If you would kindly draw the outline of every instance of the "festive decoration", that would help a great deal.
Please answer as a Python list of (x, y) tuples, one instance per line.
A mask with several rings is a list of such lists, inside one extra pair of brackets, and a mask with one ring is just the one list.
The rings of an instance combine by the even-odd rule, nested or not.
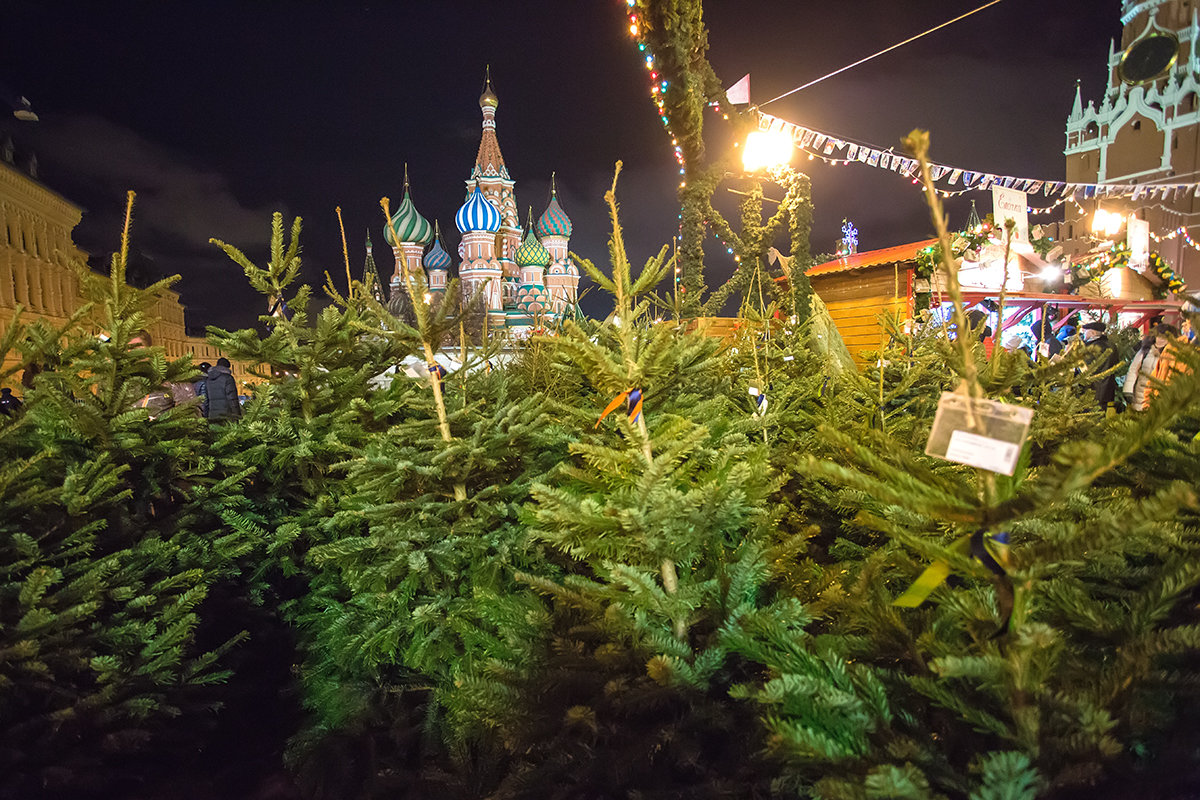
[[(970, 261), (976, 260), (982, 247), (989, 243), (994, 228), (990, 216), (986, 222), (980, 221), (973, 207), (971, 220), (974, 224), (969, 223), (967, 229), (957, 234), (952, 240), (952, 253), (955, 260), (964, 259)], [(929, 279), (942, 262), (940, 245), (936, 243), (918, 252), (916, 257), (915, 276), (922, 279)]]
[(636, 388), (630, 388), (617, 395), (602, 412), (594, 427), (598, 428), (602, 421), (624, 401), (626, 404), (626, 410), (630, 424), (636, 424), (642, 415), (643, 398), (641, 390)]
[[(1099, 278), (1110, 269), (1129, 267), (1130, 249), (1126, 243), (1115, 243), (1108, 251), (1073, 266), (1071, 272), (1071, 288), (1078, 288), (1091, 281)], [(1152, 251), (1148, 257), (1148, 265), (1167, 290), (1178, 294), (1186, 291), (1186, 285), (1158, 253)]]
[[(1048, 197), (1118, 198), (1173, 200), (1189, 196), (1200, 196), (1200, 183), (1130, 184), (1080, 183), (999, 175), (980, 170), (970, 170), (946, 165), (930, 163), (930, 176), (934, 182), (945, 181), (947, 186), (963, 186), (959, 192), (987, 190), (995, 186), (1017, 189), (1031, 195), (1041, 193)], [(846, 152), (842, 164), (858, 163), (896, 173), (914, 180), (918, 169), (917, 159), (894, 153), (892, 149), (857, 143), (787, 121), (759, 111), (759, 129), (767, 131), (788, 133), (799, 149), (813, 157), (830, 157), (835, 153)], [(938, 193), (955, 191), (940, 187)]]
[(837, 242), (836, 253), (839, 257), (843, 257), (857, 253), (858, 241), (858, 232), (854, 225), (844, 218), (841, 226), (842, 238)]

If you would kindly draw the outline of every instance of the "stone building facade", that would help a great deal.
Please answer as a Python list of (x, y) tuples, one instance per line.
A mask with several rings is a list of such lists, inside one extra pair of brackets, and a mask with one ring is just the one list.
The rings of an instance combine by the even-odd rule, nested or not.
[[(6, 139), (0, 146), (0, 331), (12, 322), (18, 304), (24, 309), (22, 319), (26, 321), (41, 318), (52, 324), (62, 324), (84, 304), (72, 262), (86, 262), (87, 255), (74, 244), (71, 234), (82, 218), (82, 209), (37, 180), (36, 160), (30, 159), (18, 167), (11, 141)], [(203, 338), (186, 335), (184, 309), (177, 291), (161, 290), (151, 315), (156, 318), (149, 328), (154, 344), (163, 346), (168, 357), (175, 358), (191, 353), (196, 363), (206, 361), (213, 363), (223, 354)], [(234, 373), (241, 388), (257, 379), (248, 372), (247, 365), (234, 363)], [(19, 379), (17, 375), (9, 380), (15, 385)]]

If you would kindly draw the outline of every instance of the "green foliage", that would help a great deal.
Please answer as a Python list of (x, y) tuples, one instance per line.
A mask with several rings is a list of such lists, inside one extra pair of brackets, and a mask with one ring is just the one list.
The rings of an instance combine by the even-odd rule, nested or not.
[[(263, 315), (263, 330), (210, 331), (213, 342), (263, 375), (242, 419), (210, 430), (187, 406), (152, 415), (136, 401), (161, 385), (194, 377), (190, 362), (130, 344), (147, 325), (152, 295), (125, 287), (121, 253), (108, 277), (83, 276), (108, 341), (74, 323), (61, 330), (19, 323), (0, 337), (0, 349), (42, 369), (20, 417), (0, 421), (0, 792), (32, 794), (31, 787), (107, 791), (122, 768), (141, 779), (149, 767), (130, 756), (138, 748), (173, 757), (214, 747), (209, 709), (240, 696), (297, 698), (288, 764), (308, 797), (755, 797), (1019, 799), (1157, 788), (1196, 771), (1186, 710), (1196, 700), (1200, 558), (1200, 354), (1181, 345), (1180, 368), (1141, 415), (1101, 416), (1090, 392), (1105, 359), (1081, 346), (1049, 364), (999, 350), (986, 357), (977, 330), (886, 318), (887, 345), (852, 369), (817, 299), (803, 313), (755, 267), (734, 337), (722, 343), (656, 318), (658, 284), (675, 268), (665, 247), (634, 268), (622, 234), (613, 178), (608, 271), (576, 255), (582, 269), (615, 300), (607, 320), (566, 319), (553, 333), (498, 350), (495, 341), (470, 345), (463, 305), (426, 303), (419, 277), (404, 289), (411, 324), (397, 318), (364, 283), (315, 310), (300, 275), (299, 225), (274, 219), (269, 263), (260, 268), (230, 245), (221, 245), (281, 315)], [(1015, 475), (1003, 477), (926, 456), (924, 449), (942, 391), (962, 391), (1037, 411)], [(441, 380), (409, 379), (400, 367), (434, 359), (456, 334), (463, 367)], [(963, 544), (982, 532), (1010, 536), (1001, 574), (985, 567)], [(951, 573), (916, 609), (892, 602), (935, 560)], [(286, 677), (256, 678), (256, 658), (278, 641)], [(742, 228), (754, 232), (758, 198), (751, 192)], [(622, 404), (640, 391), (641, 415)]]
[(219, 522), (243, 480), (241, 474), (218, 475), (206, 446), (203, 424), (192, 407), (176, 407), (153, 416), (136, 401), (165, 384), (194, 377), (189, 359), (167, 360), (160, 347), (131, 346), (131, 340), (150, 325), (149, 310), (172, 278), (141, 291), (125, 284), (127, 229), (106, 277), (78, 268), (82, 289), (108, 339), (97, 338), (75, 320), (61, 331), (15, 322), (3, 342), (21, 351), (23, 362), (43, 364), (19, 418), (0, 426), (0, 506), (0, 795), (31, 796), (39, 790), (96, 790), (122, 778), (118, 764), (181, 724), (193, 748), (201, 741), (207, 712), (221, 703), (217, 685), (228, 676), (218, 662), (242, 637), (237, 633), (206, 651), (197, 642), (210, 591), (236, 573), (240, 562), (261, 545), (254, 533), (227, 529)]

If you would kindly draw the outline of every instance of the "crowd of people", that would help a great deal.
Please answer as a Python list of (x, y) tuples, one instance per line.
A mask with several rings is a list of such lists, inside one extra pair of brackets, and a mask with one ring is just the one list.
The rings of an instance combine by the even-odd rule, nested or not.
[(1116, 410), (1118, 395), (1118, 376), (1124, 374), (1119, 387), (1124, 407), (1134, 411), (1145, 411), (1152, 400), (1156, 386), (1166, 382), (1179, 368), (1177, 353), (1182, 344), (1191, 340), (1194, 335), (1185, 321), (1183, 330), (1169, 323), (1157, 321), (1142, 338), (1124, 371), (1118, 369), (1124, 362), (1108, 335), (1108, 327), (1103, 321), (1088, 321), (1076, 328), (1069, 324), (1061, 327), (1057, 335), (1046, 325), (1035, 325), (1031, 330), (1037, 346), (1030, 347), (1023, 335), (1014, 331), (1004, 337), (1002, 347), (1011, 352), (1022, 352), (1035, 361), (1057, 361), (1077, 347), (1089, 348), (1096, 356), (1096, 372), (1100, 374), (1093, 387), (1096, 401), (1102, 411)]
[[(151, 419), (172, 407), (190, 404), (198, 415), (213, 422), (239, 418), (242, 414), (241, 400), (230, 362), (226, 357), (219, 357), (215, 366), (203, 361), (198, 367), (202, 375), (195, 382), (170, 382), (150, 391), (135, 403), (135, 407), (147, 409)], [(23, 403), (9, 386), (0, 389), (0, 417), (15, 417), (22, 411)], [(128, 344), (130, 349), (152, 347), (152, 339), (149, 333), (143, 331), (133, 336)], [(29, 365), (22, 380), (22, 384), (27, 390), (33, 387), (33, 379), (42, 369), (35, 365)]]

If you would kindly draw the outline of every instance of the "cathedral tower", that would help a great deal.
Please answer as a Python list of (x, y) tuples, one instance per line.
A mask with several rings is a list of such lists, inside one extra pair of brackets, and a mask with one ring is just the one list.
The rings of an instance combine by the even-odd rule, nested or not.
[(495, 117), (498, 107), (498, 99), (490, 86), (490, 74), (485, 80), (485, 88), (479, 100), (482, 116), (482, 134), (475, 165), (466, 184), (468, 197), (474, 187), (478, 187), (486, 199), (498, 210), (501, 220), (500, 226), (496, 233), (495, 256), (502, 270), (502, 295), (505, 305), (514, 302), (520, 273), (513, 257), (521, 242), (521, 233), (515, 196), (515, 181), (511, 178), (504, 161), (497, 138)]
[(569, 240), (572, 230), (572, 223), (558, 201), (555, 176), (551, 176), (551, 198), (547, 207), (538, 221), (536, 231), (542, 243), (551, 255), (546, 282), (546, 287), (550, 295), (552, 310), (557, 315), (576, 303), (580, 276), (578, 268), (569, 258)]

